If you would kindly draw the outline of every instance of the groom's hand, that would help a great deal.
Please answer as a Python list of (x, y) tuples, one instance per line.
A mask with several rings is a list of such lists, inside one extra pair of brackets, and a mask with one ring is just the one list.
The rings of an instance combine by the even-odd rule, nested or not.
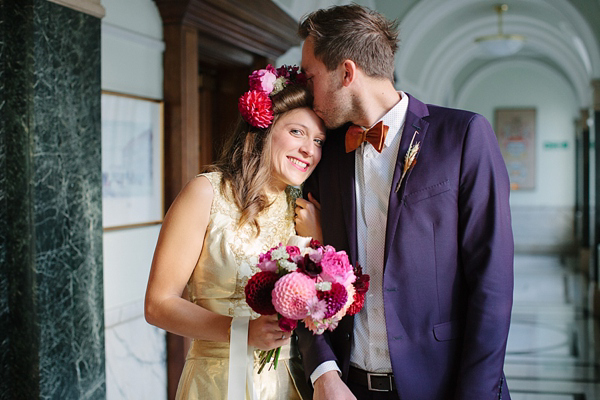
[(320, 203), (309, 192), (307, 200), (300, 198), (296, 199), (295, 216), (294, 220), (296, 227), (297, 234), (301, 236), (310, 237), (317, 240), (321, 243), (323, 243), (321, 223)]
[(313, 400), (356, 400), (356, 398), (342, 380), (337, 371), (328, 371), (319, 377), (314, 383), (314, 389)]

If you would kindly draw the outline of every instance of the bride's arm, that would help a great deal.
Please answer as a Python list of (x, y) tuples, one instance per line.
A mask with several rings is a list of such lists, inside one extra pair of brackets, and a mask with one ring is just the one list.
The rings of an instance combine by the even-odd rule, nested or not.
[(145, 317), (149, 323), (176, 334), (192, 338), (224, 342), (228, 341), (228, 334), (231, 318), (211, 312), (181, 297), (200, 255), (209, 219), (213, 193), (212, 185), (205, 177), (199, 177), (190, 181), (179, 194), (168, 211), (164, 219), (154, 254), (145, 297)]
[[(213, 189), (211, 183), (205, 177), (199, 177), (190, 181), (180, 193), (165, 216), (155, 251), (146, 291), (145, 306), (145, 316), (148, 323), (179, 335), (199, 339), (224, 342), (229, 341), (229, 327), (233, 318), (215, 313), (182, 298), (182, 294), (201, 253), (210, 215), (210, 209), (213, 198)], [(282, 333), (277, 324), (276, 316), (258, 318), (250, 322), (248, 343), (261, 349), (270, 349), (282, 345), (281, 337)]]
[(295, 220), (296, 231), (299, 236), (311, 237), (323, 243), (321, 224), (320, 203), (313, 197), (311, 193), (308, 193), (308, 200), (300, 198), (296, 199)]

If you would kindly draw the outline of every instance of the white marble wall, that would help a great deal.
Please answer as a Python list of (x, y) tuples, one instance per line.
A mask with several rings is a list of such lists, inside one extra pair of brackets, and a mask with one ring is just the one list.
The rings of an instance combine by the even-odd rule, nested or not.
[(139, 301), (105, 311), (106, 371), (106, 400), (113, 400), (161, 400), (167, 398), (167, 392), (165, 332), (148, 324), (143, 317), (143, 302)]

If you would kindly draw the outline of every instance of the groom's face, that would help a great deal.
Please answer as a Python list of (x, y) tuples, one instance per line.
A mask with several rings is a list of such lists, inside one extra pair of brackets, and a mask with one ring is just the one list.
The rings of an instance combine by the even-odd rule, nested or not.
[(351, 104), (345, 91), (342, 83), (343, 77), (343, 72), (339, 69), (332, 71), (328, 70), (323, 62), (315, 57), (314, 52), (314, 45), (312, 37), (308, 37), (305, 41), (302, 48), (302, 71), (306, 74), (308, 86), (314, 97), (313, 105), (313, 109), (318, 116), (323, 119), (325, 126), (329, 129), (337, 128), (352, 119), (350, 114), (351, 108)]

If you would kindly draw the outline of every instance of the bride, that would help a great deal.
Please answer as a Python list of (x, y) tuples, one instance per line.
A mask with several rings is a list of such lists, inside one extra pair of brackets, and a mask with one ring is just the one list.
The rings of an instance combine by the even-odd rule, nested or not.
[[(258, 316), (245, 303), (244, 285), (255, 270), (254, 261), (259, 254), (280, 243), (284, 243), (295, 233), (294, 216), (295, 199), (289, 187), (302, 184), (318, 164), (326, 134), (323, 122), (312, 110), (312, 97), (303, 84), (305, 80), (296, 67), (282, 67), (276, 70), (270, 66), (266, 69), (255, 71), (250, 77), (251, 90), (240, 98), (239, 107), (242, 117), (221, 158), (208, 172), (197, 176), (184, 187), (165, 216), (152, 263), (145, 300), (145, 316), (149, 323), (173, 333), (193, 339), (177, 391), (177, 399), (301, 399), (299, 388), (306, 384), (303, 373), (295, 374), (293, 359), (296, 353), (289, 334), (279, 328), (276, 316)], [(268, 350), (282, 346), (279, 368), (257, 372), (254, 353), (258, 350)], [(187, 287), (189, 301), (181, 296)], [(248, 340), (235, 341), (237, 336)]]

